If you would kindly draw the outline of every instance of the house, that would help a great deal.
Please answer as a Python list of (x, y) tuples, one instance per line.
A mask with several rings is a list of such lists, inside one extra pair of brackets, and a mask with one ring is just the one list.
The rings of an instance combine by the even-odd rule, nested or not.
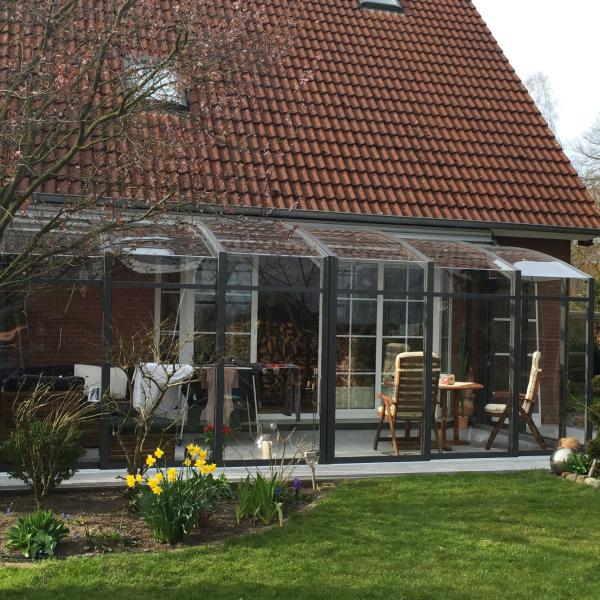
[[(152, 116), (159, 123), (180, 124), (188, 152), (174, 163), (157, 154), (148, 169), (164, 176), (181, 198), (192, 198), (195, 180), (220, 197), (220, 209), (208, 205), (180, 223), (168, 217), (161, 226), (144, 226), (113, 242), (118, 251), (93, 258), (75, 274), (17, 298), (3, 348), (6, 377), (0, 415), (8, 432), (14, 370), (64, 381), (79, 377), (90, 400), (108, 393), (121, 402), (141, 402), (135, 376), (154, 365), (192, 365), (199, 376), (193, 385), (181, 385), (157, 415), (186, 440), (195, 440), (207, 426), (215, 431), (215, 458), (220, 462), (263, 460), (282, 447), (277, 436), (293, 433), (289, 448), (320, 449), (320, 461), (429, 459), (439, 453), (460, 457), (542, 452), (564, 434), (586, 436), (585, 406), (591, 397), (594, 280), (569, 265), (571, 243), (588, 244), (600, 231), (600, 214), (564, 153), (470, 0), (309, 0), (294, 4), (298, 31), (289, 56), (275, 77), (263, 76), (253, 104), (236, 114), (235, 126), (247, 139), (246, 147), (235, 150), (194, 136), (179, 113)], [(420, 402), (407, 417), (400, 409), (398, 450), (384, 440), (374, 446), (380, 392), (391, 394), (398, 353), (424, 352)], [(88, 464), (107, 465), (122, 458), (110, 435), (115, 423), (106, 418), (86, 438)], [(542, 372), (530, 414), (540, 439), (519, 418), (519, 392), (526, 391), (534, 352), (542, 352)], [(78, 191), (78, 182), (67, 173), (44, 185), (37, 197), (48, 202)], [(125, 343), (146, 339), (145, 356), (129, 354), (130, 369), (116, 358)], [(493, 441), (489, 437), (500, 416), (485, 408), (491, 404), (508, 406), (509, 415)], [(472, 385), (437, 390), (440, 372)], [(284, 11), (285, 0), (273, 0), (267, 8), (273, 20)], [(188, 111), (195, 111), (193, 89), (188, 96)]]

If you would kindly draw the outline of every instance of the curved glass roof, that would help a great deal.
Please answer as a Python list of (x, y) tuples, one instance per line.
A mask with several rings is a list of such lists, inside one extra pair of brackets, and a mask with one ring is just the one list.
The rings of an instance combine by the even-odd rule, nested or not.
[[(371, 228), (345, 228), (341, 226), (305, 224), (293, 224), (271, 219), (220, 215), (212, 217), (191, 217), (185, 222), (167, 224), (146, 222), (130, 226), (118, 233), (112, 233), (97, 242), (95, 250), (112, 249), (123, 254), (144, 257), (216, 257), (220, 251), (238, 254), (319, 258), (330, 255), (347, 260), (419, 263), (433, 262), (436, 268), (464, 270), (497, 271), (507, 275), (518, 270), (526, 280), (574, 279), (583, 280), (591, 277), (572, 266), (554, 257), (530, 249), (501, 246), (480, 246), (461, 241), (410, 238), (406, 239), (389, 232)], [(15, 253), (34, 237), (40, 226), (38, 219), (32, 222), (15, 224), (4, 234), (0, 250), (7, 254)], [(64, 233), (85, 234), (84, 224), (74, 225)], [(75, 248), (70, 248), (69, 255), (76, 255)], [(89, 256), (94, 253), (86, 248)]]
[(330, 253), (341, 259), (393, 261), (412, 262), (423, 262), (427, 259), (400, 239), (390, 234), (374, 229), (342, 229), (338, 228), (302, 227), (312, 236)]

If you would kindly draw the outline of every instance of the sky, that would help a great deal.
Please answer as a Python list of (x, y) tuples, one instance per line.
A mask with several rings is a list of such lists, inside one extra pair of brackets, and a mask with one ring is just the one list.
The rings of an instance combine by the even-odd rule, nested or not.
[(548, 76), (557, 105), (559, 120), (557, 124), (558, 136), (566, 149), (600, 117), (600, 34), (600, 0), (472, 0), (522, 80), (540, 70)]

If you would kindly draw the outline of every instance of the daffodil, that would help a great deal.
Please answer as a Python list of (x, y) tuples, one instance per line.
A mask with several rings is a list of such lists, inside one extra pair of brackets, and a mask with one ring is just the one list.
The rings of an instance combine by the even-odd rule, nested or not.
[(156, 477), (152, 478), (149, 478), (147, 483), (150, 488), (151, 488), (158, 485), (159, 482), (158, 481)]
[(186, 457), (184, 461), (183, 460), (183, 465), (187, 467), (191, 466), (192, 462), (191, 462), (190, 458)]
[(190, 455), (195, 455), (197, 452), (198, 446), (192, 443), (191, 443), (186, 446), (186, 449)]
[(164, 453), (164, 452), (161, 448), (157, 447), (154, 454), (157, 459), (161, 459), (163, 457)]
[(164, 477), (162, 473), (160, 472), (158, 472), (155, 476), (155, 480), (160, 483), (161, 482), (163, 481)]
[(194, 464), (195, 467), (198, 468), (202, 468), (206, 463), (206, 461), (202, 459), (197, 459)]
[(207, 457), (207, 451), (200, 449), (199, 448), (198, 456), (201, 460), (205, 460)]
[(216, 464), (212, 464), (208, 465), (204, 465), (200, 467), (201, 473), (204, 475), (208, 475), (206, 474), (213, 473), (216, 469)]
[(139, 473), (135, 475), (135, 479), (136, 483), (141, 484), (143, 480), (143, 478), (141, 474)]
[(159, 495), (163, 492), (162, 488), (158, 485), (151, 487), (151, 491), (156, 495)]
[(145, 462), (148, 467), (152, 467), (156, 462), (156, 458), (153, 457), (155, 456), (149, 455), (148, 455)]
[(130, 474), (128, 474), (126, 478), (127, 485), (130, 489), (131, 488), (135, 487), (136, 481), (136, 479), (134, 475)]
[(177, 469), (173, 467), (172, 467), (168, 469), (167, 470), (167, 479), (169, 483), (173, 483), (176, 480), (177, 476)]

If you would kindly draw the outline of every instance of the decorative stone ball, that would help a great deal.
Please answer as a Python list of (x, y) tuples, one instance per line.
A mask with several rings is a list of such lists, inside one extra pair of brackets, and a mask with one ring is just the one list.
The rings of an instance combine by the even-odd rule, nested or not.
[(574, 454), (575, 450), (568, 448), (559, 448), (553, 452), (550, 458), (550, 465), (553, 472), (557, 475), (561, 475), (566, 469), (566, 462), (570, 456)]

